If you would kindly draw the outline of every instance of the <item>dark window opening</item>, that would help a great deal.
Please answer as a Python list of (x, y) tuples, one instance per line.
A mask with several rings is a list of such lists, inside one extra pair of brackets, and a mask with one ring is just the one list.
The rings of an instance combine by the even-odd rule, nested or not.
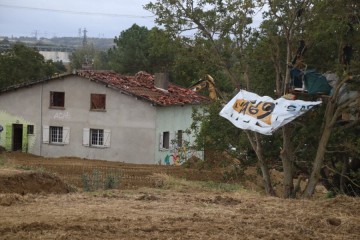
[(106, 108), (106, 95), (104, 94), (91, 94), (91, 110), (105, 110)]
[(64, 106), (65, 100), (65, 93), (63, 92), (50, 92), (50, 107), (62, 107), (62, 109), (65, 105)]
[(170, 143), (170, 133), (168, 132), (163, 132), (163, 146), (161, 146), (165, 149), (169, 149)]
[(34, 125), (28, 125), (27, 128), (27, 134), (34, 134)]
[(182, 130), (178, 130), (177, 135), (177, 145), (178, 147), (182, 147), (183, 137), (182, 138), (183, 132)]

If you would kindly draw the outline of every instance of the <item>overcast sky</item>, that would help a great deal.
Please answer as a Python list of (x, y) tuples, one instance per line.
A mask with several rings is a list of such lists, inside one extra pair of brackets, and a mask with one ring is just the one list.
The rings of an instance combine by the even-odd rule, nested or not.
[(23, 36), (33, 36), (50, 38), (55, 37), (75, 37), (79, 36), (79, 30), (86, 28), (88, 37), (94, 37), (113, 38), (120, 35), (120, 32), (129, 28), (135, 23), (141, 26), (145, 26), (150, 29), (155, 26), (154, 20), (155, 18), (151, 13), (143, 9), (143, 6), (151, 0), (0, 0), (0, 36), (16, 37)]

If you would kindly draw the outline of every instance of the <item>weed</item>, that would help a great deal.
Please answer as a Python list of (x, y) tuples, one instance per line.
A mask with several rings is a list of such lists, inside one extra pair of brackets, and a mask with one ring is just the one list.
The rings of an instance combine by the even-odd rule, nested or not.
[(85, 172), (84, 172), (81, 177), (83, 186), (83, 190), (87, 192), (94, 191), (96, 191), (100, 189), (114, 189), (118, 188), (120, 183), (120, 179), (122, 174), (119, 170), (113, 170), (115, 171), (108, 170), (105, 175), (99, 170), (98, 169), (94, 169), (92, 173), (93, 174), (89, 174)]
[(110, 169), (107, 173), (106, 177), (104, 181), (104, 189), (114, 189), (119, 187), (121, 175), (122, 175), (120, 171), (110, 171)]
[(336, 195), (337, 194), (333, 191), (328, 191), (326, 194), (326, 198), (334, 198)]
[(101, 173), (98, 169), (94, 169), (93, 171), (92, 178), (92, 188), (95, 190), (100, 189), (102, 187), (102, 183), (101, 178), (102, 178)]
[(29, 166), (23, 165), (18, 165), (14, 167), (17, 169), (24, 170), (32, 170), (34, 169)]
[(85, 192), (89, 192), (93, 189), (91, 189), (90, 178), (88, 174), (87, 173), (83, 173), (81, 179), (82, 177), (83, 188)]

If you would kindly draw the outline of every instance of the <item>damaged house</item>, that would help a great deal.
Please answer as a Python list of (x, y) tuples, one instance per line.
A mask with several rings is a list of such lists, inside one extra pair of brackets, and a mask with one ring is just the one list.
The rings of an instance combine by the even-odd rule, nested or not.
[(67, 156), (144, 164), (172, 164), (184, 160), (192, 154), (203, 159), (203, 152), (182, 147), (185, 142), (191, 144), (194, 140), (193, 135), (184, 133), (192, 123), (191, 115), (193, 106), (209, 102), (209, 99), (190, 90), (168, 83), (168, 75), (160, 73), (154, 76), (141, 71), (134, 76), (125, 76), (109, 71), (92, 71), (88, 70), (16, 86), (10, 87), (0, 92), (0, 123), (3, 127), (0, 137), (0, 145), (4, 147), (9, 151), (21, 151), (47, 157), (63, 157)]

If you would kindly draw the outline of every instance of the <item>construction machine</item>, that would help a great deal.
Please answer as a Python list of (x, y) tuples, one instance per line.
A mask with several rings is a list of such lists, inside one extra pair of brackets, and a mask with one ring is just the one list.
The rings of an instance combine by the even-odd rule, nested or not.
[(217, 93), (215, 86), (215, 82), (213, 78), (208, 74), (206, 74), (204, 78), (200, 80), (188, 88), (196, 92), (200, 91), (202, 89), (207, 87), (209, 92), (209, 95), (210, 99), (215, 100), (219, 99), (218, 98)]

